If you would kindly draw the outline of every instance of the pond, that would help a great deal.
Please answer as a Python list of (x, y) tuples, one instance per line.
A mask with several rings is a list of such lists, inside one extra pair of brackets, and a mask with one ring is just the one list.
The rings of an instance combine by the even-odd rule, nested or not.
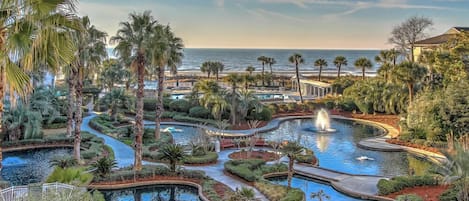
[(280, 141), (298, 141), (304, 146), (312, 149), (319, 160), (319, 166), (325, 168), (347, 173), (356, 174), (377, 175), (391, 177), (401, 175), (407, 175), (410, 171), (415, 172), (420, 171), (424, 171), (422, 167), (429, 167), (430, 163), (416, 158), (412, 155), (405, 152), (384, 152), (367, 150), (357, 147), (356, 144), (363, 139), (383, 134), (383, 130), (379, 129), (375, 127), (358, 123), (354, 121), (346, 120), (331, 120), (331, 128), (336, 129), (336, 132), (330, 133), (322, 133), (312, 132), (314, 125), (314, 119), (299, 119), (283, 122), (278, 129), (260, 134), (269, 140)]
[[(200, 134), (200, 132), (199, 128), (194, 127), (190, 126), (172, 125), (161, 125), (161, 130), (170, 132), (172, 134), (174, 141), (175, 144), (188, 145), (193, 139), (197, 138)], [(144, 127), (148, 128), (153, 128), (156, 126), (149, 125)]]
[(23, 185), (45, 181), (50, 173), (53, 171), (53, 167), (50, 167), (50, 161), (57, 157), (69, 156), (73, 153), (71, 149), (63, 148), (58, 149), (36, 149), (24, 151), (7, 152), (3, 154), (3, 158), (2, 162), (3, 166), (1, 173), (4, 180), (8, 181), (12, 185)]
[(153, 185), (151, 186), (147, 186), (132, 188), (123, 189), (108, 191), (101, 191), (104, 196), (106, 201), (201, 201), (198, 194), (198, 189), (194, 187), (182, 185)]
[[(311, 198), (311, 193), (318, 193), (321, 189), (330, 199), (324, 199), (322, 200), (343, 201), (362, 201), (362, 199), (359, 199), (348, 196), (337, 191), (332, 187), (328, 184), (317, 181), (312, 180), (308, 178), (296, 175), (292, 179), (292, 187), (301, 189), (305, 193), (306, 201), (320, 200), (317, 198)], [(287, 177), (275, 177), (275, 178), (268, 179), (273, 183), (282, 185), (287, 186)]]

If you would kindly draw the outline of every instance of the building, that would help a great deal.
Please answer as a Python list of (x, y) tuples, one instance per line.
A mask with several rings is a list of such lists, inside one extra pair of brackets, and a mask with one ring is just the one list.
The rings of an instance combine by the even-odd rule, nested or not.
[(312, 98), (322, 98), (326, 96), (327, 94), (331, 94), (332, 92), (332, 85), (328, 83), (318, 81), (310, 80), (305, 79), (300, 77), (300, 84), (298, 85), (297, 79), (295, 75), (291, 78), (292, 84), (292, 90), (297, 91), (298, 91), (298, 87), (299, 85), (300, 86), (302, 94), (305, 98), (311, 97)]
[(422, 52), (428, 51), (432, 51), (437, 49), (443, 44), (444, 44), (454, 37), (459, 33), (469, 31), (469, 27), (453, 27), (444, 33), (440, 35), (425, 39), (415, 42), (413, 50), (414, 60), (417, 62)]

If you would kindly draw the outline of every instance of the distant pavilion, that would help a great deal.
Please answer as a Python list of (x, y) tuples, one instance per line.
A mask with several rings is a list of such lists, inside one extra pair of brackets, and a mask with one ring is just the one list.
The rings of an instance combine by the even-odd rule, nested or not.
[(442, 45), (446, 43), (451, 39), (455, 37), (458, 34), (462, 32), (467, 32), (469, 31), (469, 27), (453, 27), (449, 29), (449, 30), (442, 34), (437, 36), (432, 37), (418, 41), (415, 42), (413, 50), (414, 56), (414, 60), (417, 61), (422, 53), (422, 52), (429, 51), (437, 50)]
[(326, 96), (327, 94), (331, 94), (333, 90), (331, 84), (323, 82), (318, 81), (308, 80), (300, 76), (300, 84), (298, 85), (297, 79), (296, 75), (291, 78), (292, 84), (292, 88), (294, 91), (298, 91), (298, 87), (299, 85), (303, 94), (302, 95), (306, 97), (310, 96), (314, 98), (322, 98)]

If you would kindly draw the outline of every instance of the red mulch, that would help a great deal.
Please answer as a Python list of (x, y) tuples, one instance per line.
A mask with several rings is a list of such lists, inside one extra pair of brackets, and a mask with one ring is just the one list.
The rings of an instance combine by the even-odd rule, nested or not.
[(398, 192), (387, 195), (385, 196), (394, 199), (399, 195), (408, 194), (416, 194), (423, 198), (424, 200), (425, 201), (439, 201), (438, 196), (440, 195), (450, 187), (445, 185), (441, 185), (439, 186), (421, 186), (409, 188), (406, 188)]
[(267, 162), (277, 160), (278, 155), (274, 153), (270, 152), (255, 151), (251, 152), (250, 157), (248, 157), (249, 155), (249, 151), (242, 151), (238, 152), (230, 153), (229, 158), (234, 159), (261, 159)]
[(399, 145), (404, 146), (415, 148), (427, 151), (439, 154), (442, 154), (437, 148), (429, 147), (423, 145), (415, 144), (410, 142), (402, 141), (398, 139), (388, 139), (385, 141), (391, 144), (395, 144)]

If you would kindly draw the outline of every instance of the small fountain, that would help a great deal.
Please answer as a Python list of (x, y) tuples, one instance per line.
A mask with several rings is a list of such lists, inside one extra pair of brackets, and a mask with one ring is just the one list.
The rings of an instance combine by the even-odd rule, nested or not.
[(306, 128), (305, 130), (320, 133), (331, 133), (336, 132), (336, 129), (331, 128), (330, 125), (330, 118), (328, 112), (324, 109), (320, 109), (317, 114), (316, 117), (315, 124), (315, 128), (311, 127)]
[(21, 166), (26, 165), (26, 161), (24, 160), (19, 157), (7, 157), (5, 158), (4, 158), (2, 162), (3, 166)]

